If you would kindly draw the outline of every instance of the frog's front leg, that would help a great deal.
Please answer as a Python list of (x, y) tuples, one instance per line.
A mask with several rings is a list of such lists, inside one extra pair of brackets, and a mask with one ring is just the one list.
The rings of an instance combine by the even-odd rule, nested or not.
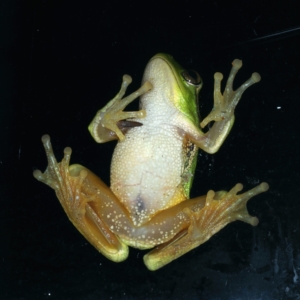
[[(247, 209), (246, 205), (249, 199), (258, 194), (267, 191), (269, 187), (267, 183), (261, 183), (261, 184), (250, 190), (242, 194), (236, 194), (243, 189), (242, 184), (238, 184), (228, 192), (222, 191), (216, 193), (213, 191), (209, 191), (206, 197), (206, 201), (204, 207), (200, 209), (196, 206), (188, 206), (183, 209), (183, 213), (189, 218), (190, 222), (189, 227), (182, 231), (172, 239), (166, 243), (160, 245), (144, 256), (144, 261), (147, 267), (151, 270), (156, 270), (160, 268), (207, 241), (212, 236), (228, 224), (237, 220), (243, 221), (253, 226), (258, 225), (258, 219), (249, 215)], [(186, 201), (187, 205), (191, 201), (195, 202), (202, 201), (202, 197), (197, 198)]]
[(144, 118), (146, 114), (145, 110), (136, 111), (132, 112), (123, 112), (124, 108), (135, 99), (152, 89), (152, 84), (147, 81), (136, 91), (127, 97), (123, 98), (127, 88), (132, 81), (132, 78), (128, 75), (124, 75), (120, 91), (113, 99), (109, 101), (107, 105), (100, 110), (99, 110), (91, 123), (88, 128), (91, 134), (97, 143), (102, 143), (107, 142), (118, 138), (122, 142), (125, 138), (124, 133), (130, 128), (136, 126), (141, 126), (141, 124), (137, 122), (131, 121), (124, 121), (124, 120), (136, 118)]
[(196, 130), (188, 134), (193, 142), (200, 148), (209, 153), (213, 153), (217, 152), (229, 133), (234, 123), (234, 111), (242, 95), (246, 89), (255, 83), (259, 82), (261, 78), (258, 73), (253, 73), (251, 77), (235, 91), (233, 89), (233, 81), (238, 71), (242, 66), (242, 60), (235, 59), (232, 64), (232, 68), (227, 81), (224, 93), (221, 93), (221, 82), (223, 78), (222, 74), (217, 72), (214, 76), (215, 83), (214, 84), (214, 107), (208, 116), (201, 122), (200, 126), (203, 128), (212, 121), (215, 121), (213, 125), (205, 135), (197, 133)]
[[(34, 171), (34, 177), (54, 189), (59, 200), (70, 220), (73, 224), (93, 246), (97, 248), (107, 258), (117, 262), (123, 261), (127, 258), (129, 250), (127, 245), (120, 241), (117, 236), (113, 233), (105, 222), (97, 214), (97, 197), (101, 197), (102, 200), (117, 201), (116, 197), (104, 183), (90, 171), (84, 167), (78, 164), (69, 166), (71, 152), (71, 148), (67, 147), (64, 151), (64, 159), (58, 164), (53, 152), (49, 135), (43, 135), (42, 140), (46, 152), (48, 163), (47, 170), (43, 173), (38, 170)], [(97, 187), (92, 183), (97, 179)]]

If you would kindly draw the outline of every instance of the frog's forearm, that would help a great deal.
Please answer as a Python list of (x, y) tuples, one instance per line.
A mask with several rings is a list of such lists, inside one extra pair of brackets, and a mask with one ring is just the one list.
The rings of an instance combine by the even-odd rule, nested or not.
[(201, 149), (208, 153), (212, 154), (217, 152), (225, 140), (229, 133), (233, 125), (235, 117), (234, 116), (229, 120), (225, 120), (217, 122), (214, 122), (213, 126), (209, 130), (205, 135), (204, 137), (204, 141), (200, 146)]
[(233, 114), (229, 120), (225, 119), (214, 123), (207, 133), (203, 134), (196, 126), (190, 126), (187, 132), (188, 139), (189, 139), (198, 147), (208, 153), (212, 154), (217, 152), (225, 140), (229, 133), (233, 125), (235, 118)]

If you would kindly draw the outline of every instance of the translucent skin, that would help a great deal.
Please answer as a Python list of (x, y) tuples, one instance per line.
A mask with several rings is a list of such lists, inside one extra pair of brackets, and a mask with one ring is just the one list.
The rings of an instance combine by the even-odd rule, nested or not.
[[(54, 189), (60, 202), (72, 223), (103, 255), (116, 262), (126, 259), (128, 255), (128, 246), (144, 249), (157, 247), (144, 257), (145, 264), (151, 270), (156, 270), (206, 241), (214, 234), (232, 221), (241, 220), (254, 226), (258, 224), (258, 220), (248, 214), (246, 203), (252, 197), (269, 189), (265, 182), (242, 194), (236, 195), (242, 189), (242, 185), (238, 184), (228, 192), (223, 191), (217, 192), (209, 191), (207, 195), (188, 200), (183, 184), (187, 172), (181, 173), (187, 160), (181, 161), (183, 145), (189, 141), (211, 154), (217, 151), (230, 131), (234, 120), (234, 109), (246, 88), (260, 79), (258, 74), (254, 73), (251, 78), (236, 91), (231, 90), (234, 77), (241, 65), (241, 61), (235, 59), (223, 96), (220, 91), (221, 73), (215, 73), (214, 109), (201, 123), (202, 128), (212, 120), (216, 122), (205, 135), (196, 124), (192, 124), (170, 101), (169, 92), (173, 90), (174, 82), (168, 88), (169, 81), (163, 82), (163, 78), (170, 78), (167, 56), (157, 55), (149, 62), (144, 75), (144, 84), (137, 92), (125, 98), (131, 103), (137, 96), (143, 95), (141, 100), (142, 110), (138, 112), (123, 112), (124, 104), (121, 100), (130, 81), (130, 77), (123, 77), (124, 81), (120, 92), (105, 108), (98, 112), (89, 128), (96, 141), (102, 142), (114, 139), (120, 139), (114, 155), (112, 166), (112, 190), (107, 186), (93, 173), (81, 165), (69, 165), (72, 148), (66, 148), (63, 160), (57, 164), (48, 135), (42, 137), (48, 160), (48, 166), (45, 172), (35, 171), (34, 176)], [(119, 120), (134, 118), (134, 122), (123, 123), (120, 126)], [(146, 143), (148, 136), (155, 137), (150, 144)], [(160, 153), (166, 158), (160, 159), (159, 146), (164, 150)], [(171, 128), (170, 134), (167, 128)]]

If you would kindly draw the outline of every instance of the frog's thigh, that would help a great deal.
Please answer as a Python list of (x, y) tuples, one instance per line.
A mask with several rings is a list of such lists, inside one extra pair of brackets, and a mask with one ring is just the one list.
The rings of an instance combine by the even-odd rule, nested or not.
[[(187, 207), (182, 211), (190, 217), (190, 223), (189, 227), (178, 234), (171, 240), (159, 246), (144, 256), (144, 261), (147, 267), (151, 270), (156, 270), (162, 267), (203, 243), (229, 223), (239, 219), (255, 227), (258, 223), (258, 218), (249, 216), (246, 206), (248, 200), (259, 193), (265, 192), (268, 188), (268, 183), (262, 183), (251, 190), (239, 195), (236, 194), (242, 190), (242, 185), (238, 184), (232, 189), (228, 193), (223, 191), (216, 193), (210, 190), (207, 195), (205, 205), (201, 210), (191, 207)], [(191, 201), (197, 201), (197, 199), (188, 200)]]
[[(83, 176), (83, 182), (73, 187), (76, 196), (74, 200), (77, 202), (76, 209), (69, 209), (67, 213), (69, 218), (74, 225), (93, 246), (106, 257), (111, 260), (117, 262), (125, 260), (128, 257), (129, 247), (119, 240), (119, 239), (109, 228), (110, 225), (103, 221), (102, 217), (103, 213), (102, 209), (104, 205), (108, 206), (111, 210), (120, 205), (118, 200), (105, 183), (100, 178), (84, 167), (80, 165), (72, 165), (70, 168), (70, 179)], [(72, 203), (66, 204), (70, 208)]]

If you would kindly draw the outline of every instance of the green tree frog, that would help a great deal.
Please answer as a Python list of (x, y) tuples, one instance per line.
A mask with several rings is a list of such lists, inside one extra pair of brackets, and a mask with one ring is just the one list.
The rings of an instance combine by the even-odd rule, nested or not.
[[(189, 195), (196, 164), (198, 148), (210, 153), (216, 153), (229, 133), (234, 122), (234, 110), (244, 91), (250, 86), (260, 80), (260, 75), (256, 72), (234, 92), (232, 86), (236, 74), (242, 65), (242, 61), (235, 59), (232, 64), (232, 68), (223, 94), (220, 87), (223, 76), (220, 72), (214, 74), (214, 106), (210, 114), (200, 123), (198, 111), (198, 95), (203, 83), (197, 72), (185, 70), (168, 54), (157, 54), (149, 62), (145, 69), (141, 88), (127, 97), (123, 98), (132, 77), (124, 75), (121, 90), (103, 109), (99, 110), (88, 129), (96, 142), (101, 143), (116, 139), (118, 142), (113, 155), (111, 167), (111, 184), (110, 188), (99, 178), (83, 166), (77, 164), (69, 166), (71, 150), (68, 146), (64, 151), (64, 157), (60, 163), (56, 161), (48, 135), (43, 136), (42, 140), (48, 160), (48, 167), (44, 173), (38, 170), (34, 171), (34, 177), (53, 188), (68, 217), (75, 226), (95, 248), (112, 261), (119, 262), (126, 259), (129, 251), (128, 246), (143, 249), (155, 248), (144, 256), (144, 261), (149, 270), (156, 270), (203, 243), (230, 222), (241, 220), (254, 226), (258, 224), (258, 219), (249, 215), (246, 206), (248, 199), (268, 189), (268, 183), (263, 183), (242, 194), (236, 194), (242, 190), (242, 184), (237, 184), (229, 192), (223, 191), (215, 192), (210, 190), (207, 195), (190, 199)], [(140, 110), (135, 112), (122, 111), (128, 104), (140, 96)], [(215, 121), (206, 133), (200, 130), (212, 121)]]

